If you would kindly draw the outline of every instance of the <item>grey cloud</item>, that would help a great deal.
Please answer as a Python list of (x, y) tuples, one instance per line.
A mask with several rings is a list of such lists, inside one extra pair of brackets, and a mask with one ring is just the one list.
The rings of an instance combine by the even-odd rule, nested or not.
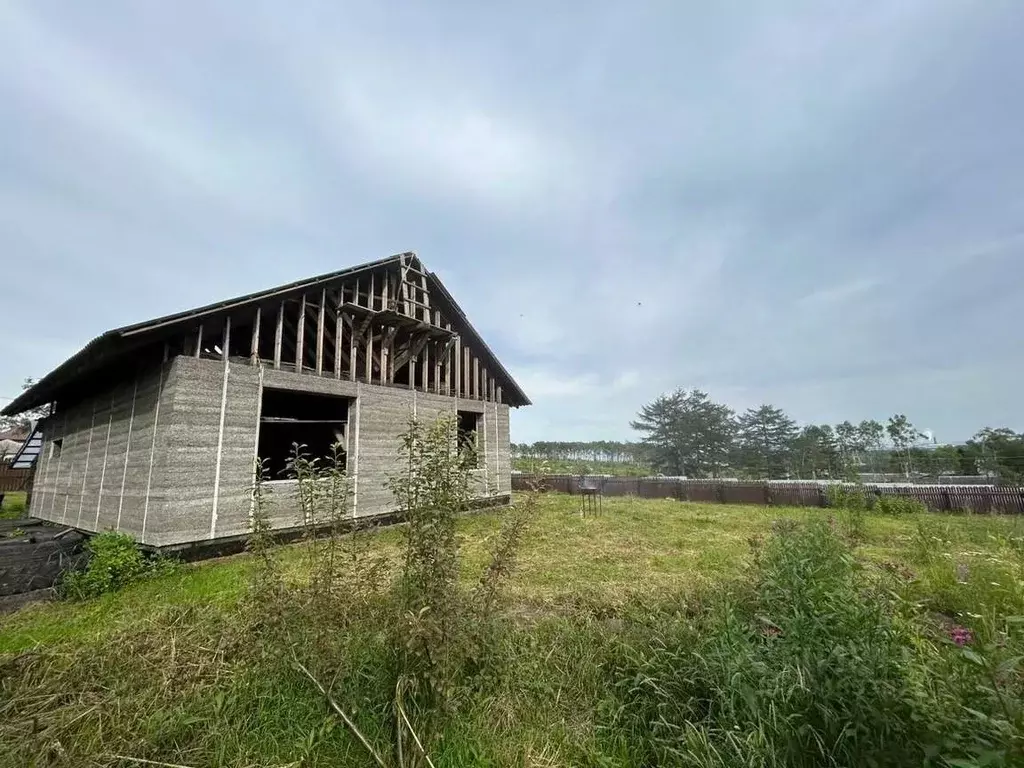
[(11, 312), (31, 314), (43, 294), (62, 306), (16, 338), (0, 337), (0, 395), (12, 395), (23, 375), (40, 375), (92, 336), (112, 326), (410, 248), (439, 272), (508, 367), (534, 389), (535, 406), (514, 416), (514, 439), (624, 437), (638, 404), (673, 386), (702, 386), (738, 407), (774, 400), (804, 421), (879, 416), (900, 409), (948, 438), (962, 438), (984, 423), (1018, 424), (1012, 380), (1022, 344), (1015, 320), (1024, 297), (1024, 114), (1015, 95), (1024, 58), (1024, 11), (1015, 3), (912, 2), (856, 6), (841, 2), (743, 3), (558, 6), (528, 2), (502, 8), (458, 3), (306, 3), (285, 13), (277, 3), (142, 5), (108, 0), (88, 6), (40, 0), (0, 8), (0, 244)]

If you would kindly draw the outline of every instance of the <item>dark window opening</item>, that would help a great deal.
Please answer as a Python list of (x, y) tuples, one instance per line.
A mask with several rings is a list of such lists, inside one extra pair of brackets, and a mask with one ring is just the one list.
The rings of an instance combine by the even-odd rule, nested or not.
[(263, 389), (257, 455), (263, 463), (265, 480), (287, 479), (289, 466), (297, 444), (307, 457), (319, 459), (320, 466), (329, 466), (333, 461), (333, 445), (339, 443), (339, 461), (342, 467), (347, 463), (347, 427), (350, 398), (274, 389)]
[(248, 358), (251, 353), (253, 329), (253, 322), (243, 323), (233, 321), (230, 328), (229, 347), (228, 357), (232, 358)]
[(59, 438), (52, 441), (50, 447), (50, 459), (56, 459), (60, 457), (62, 450), (63, 442), (63, 438)]
[(457, 411), (458, 454), (463, 467), (471, 469), (478, 468), (480, 463), (478, 433), (478, 427), (480, 414), (475, 412)]
[(421, 353), (416, 363), (414, 388), (415, 387), (426, 391), (428, 380), (427, 371), (428, 373), (429, 362), (426, 356)]
[(272, 305), (261, 310), (259, 335), (258, 344), (258, 357), (263, 361), (272, 362), (274, 358), (274, 353), (276, 337), (277, 317), (277, 310)]

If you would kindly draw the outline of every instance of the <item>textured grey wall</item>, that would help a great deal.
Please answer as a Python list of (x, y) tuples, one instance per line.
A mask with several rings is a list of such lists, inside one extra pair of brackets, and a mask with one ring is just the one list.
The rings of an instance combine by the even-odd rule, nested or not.
[[(148, 545), (169, 546), (245, 534), (249, 531), (261, 392), (264, 386), (354, 397), (349, 413), (350, 454), (349, 464), (356, 515), (365, 516), (393, 512), (394, 501), (384, 482), (397, 467), (398, 440), (413, 413), (422, 420), (459, 409), (482, 413), (479, 432), (482, 466), (474, 472), (479, 497), (510, 494), (509, 406), (475, 400), (460, 400), (397, 387), (385, 387), (252, 366), (240, 361), (224, 361), (178, 356), (161, 369), (59, 413), (46, 425), (44, 450), (37, 473), (31, 514), (91, 531), (111, 528), (126, 531)], [(271, 524), (278, 529), (302, 523), (291, 483), (269, 483)], [(50, 459), (49, 443), (58, 438), (65, 440), (59, 458)]]
[[(37, 469), (30, 514), (39, 518), (92, 531), (112, 529), (126, 531), (142, 541), (144, 523), (162, 498), (152, 482), (160, 476), (158, 447), (164, 419), (170, 408), (169, 382), (172, 365), (167, 364), (160, 369), (144, 373), (107, 391), (64, 408), (48, 419), (44, 427), (44, 445)], [(63, 440), (59, 454), (55, 449), (55, 440)]]

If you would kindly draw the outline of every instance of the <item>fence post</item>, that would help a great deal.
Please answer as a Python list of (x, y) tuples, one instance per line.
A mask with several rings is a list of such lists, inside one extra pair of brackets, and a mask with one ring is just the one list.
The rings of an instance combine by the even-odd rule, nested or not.
[(942, 493), (942, 497), (943, 511), (947, 511), (947, 512), (952, 510), (951, 496), (948, 489), (943, 489)]
[(716, 487), (716, 498), (719, 503), (725, 503), (725, 483), (718, 483)]
[(773, 499), (771, 491), (771, 487), (769, 483), (765, 482), (763, 485), (763, 498), (765, 506), (773, 506)]

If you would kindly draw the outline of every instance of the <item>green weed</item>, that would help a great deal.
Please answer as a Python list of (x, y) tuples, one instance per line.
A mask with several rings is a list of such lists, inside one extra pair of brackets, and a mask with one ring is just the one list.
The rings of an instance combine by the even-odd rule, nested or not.
[(175, 561), (162, 557), (146, 557), (129, 534), (107, 531), (91, 537), (86, 543), (87, 561), (84, 570), (73, 570), (66, 573), (58, 586), (58, 593), (72, 600), (83, 600), (116, 591), (132, 583), (170, 573), (176, 566)]

